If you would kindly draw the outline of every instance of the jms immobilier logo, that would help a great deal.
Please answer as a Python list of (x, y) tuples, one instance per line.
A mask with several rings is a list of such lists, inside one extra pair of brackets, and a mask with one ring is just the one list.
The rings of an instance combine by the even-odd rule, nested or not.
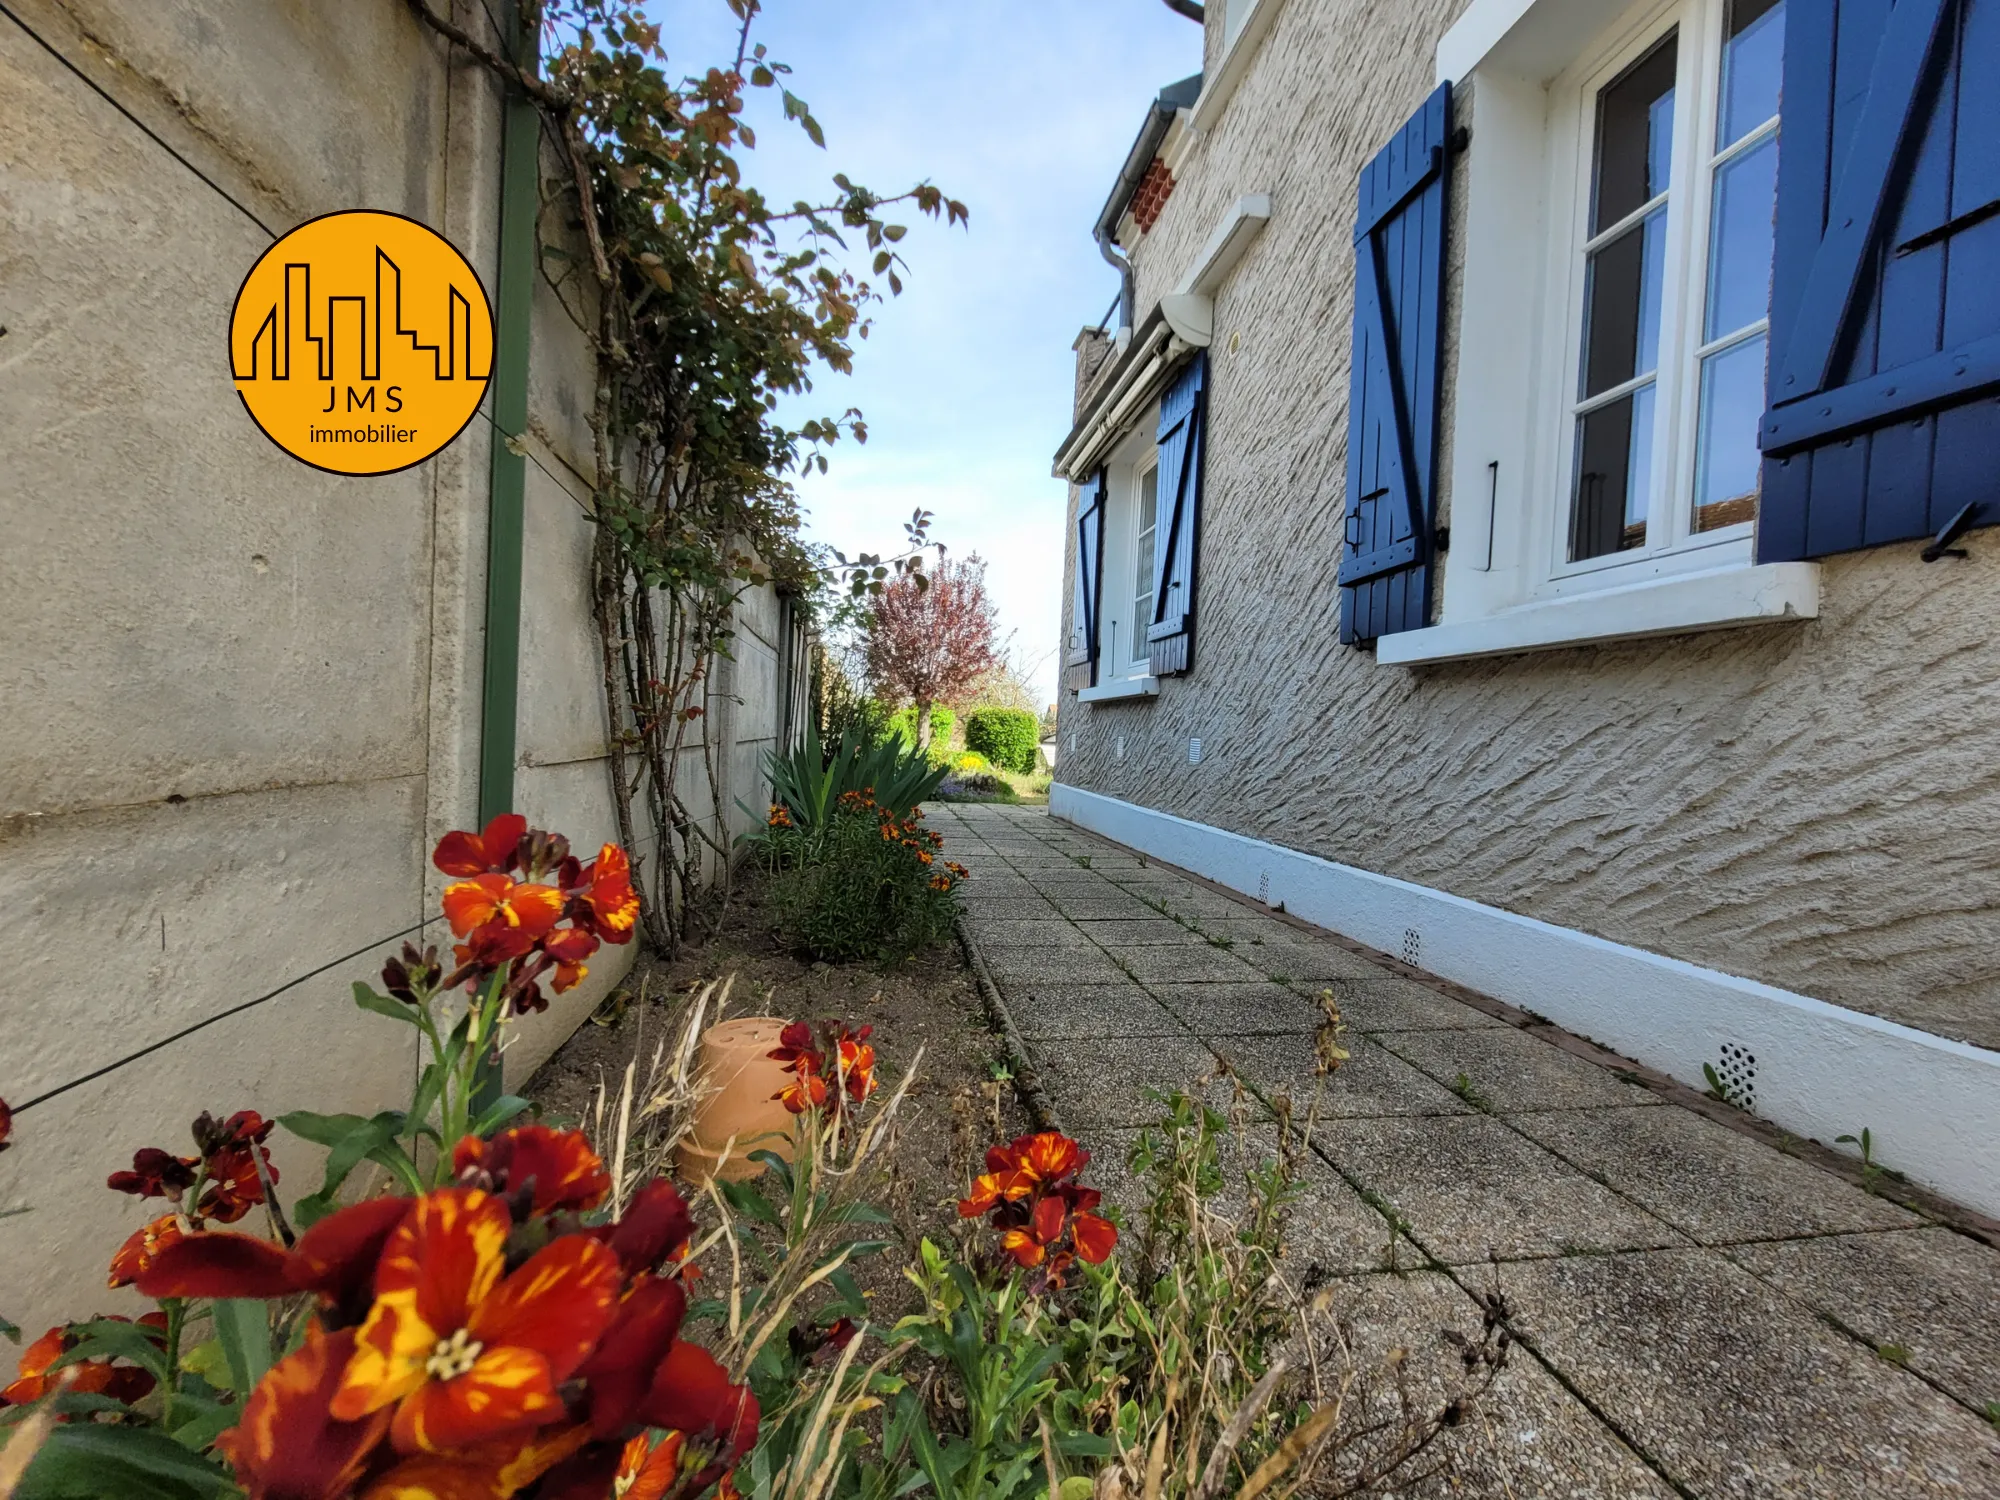
[(420, 463), (450, 443), (473, 417), (490, 379), (494, 342), (491, 307), (477, 273), (449, 242), (425, 225), (393, 213), (357, 209), (308, 220), (281, 238), (253, 266), (237, 295), (230, 326), (232, 372), (239, 395), (254, 421), (280, 448), (315, 468), (346, 475), (388, 474)]

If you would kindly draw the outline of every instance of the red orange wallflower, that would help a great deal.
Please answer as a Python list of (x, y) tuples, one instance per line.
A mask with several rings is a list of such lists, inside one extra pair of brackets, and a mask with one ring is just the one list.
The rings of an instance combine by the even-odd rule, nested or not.
[(779, 1046), (767, 1055), (785, 1067), (793, 1077), (774, 1097), (795, 1115), (811, 1109), (826, 1109), (834, 1116), (863, 1104), (880, 1084), (875, 1075), (875, 1051), (869, 1041), (873, 1027), (865, 1025), (856, 1030), (829, 1022), (818, 1040), (806, 1022), (792, 1022), (781, 1033)]
[[(80, 1332), (74, 1327), (60, 1326), (51, 1328), (22, 1352), (15, 1380), (0, 1390), (0, 1406), (29, 1405), (62, 1388), (77, 1394), (100, 1395), (131, 1403), (151, 1392), (156, 1380), (147, 1370), (105, 1359), (91, 1359), (58, 1371), (51, 1367), (79, 1342)], [(139, 1326), (164, 1334), (167, 1319), (163, 1313), (150, 1313), (137, 1320)], [(99, 1321), (125, 1323), (131, 1321), (114, 1315)]]
[(4, 1099), (0, 1099), (0, 1152), (7, 1150), (11, 1143), (13, 1112)]
[(319, 1220), (290, 1249), (229, 1230), (189, 1234), (160, 1245), (134, 1280), (148, 1297), (276, 1297), (308, 1291), (318, 1298), (306, 1345), (274, 1366), (249, 1399), (225, 1452), (252, 1499), (452, 1500), (510, 1496), (542, 1480), (542, 1492), (583, 1497), (608, 1494), (634, 1431), (673, 1428), (691, 1474), (688, 1495), (713, 1482), (755, 1442), (758, 1405), (706, 1351), (679, 1338), (687, 1298), (675, 1274), (694, 1226), (679, 1192), (662, 1177), (638, 1191), (618, 1223), (585, 1228), (577, 1216), (604, 1200), (609, 1175), (582, 1135), (531, 1124), (458, 1144), (450, 1156), (459, 1184), (411, 1198), (370, 1199)]
[(974, 1181), (969, 1196), (957, 1205), (963, 1219), (988, 1215), (999, 1236), (1001, 1250), (1022, 1268), (1037, 1270), (1046, 1282), (1059, 1282), (1075, 1259), (1098, 1265), (1109, 1257), (1117, 1241), (1116, 1227), (1096, 1212), (1102, 1195), (1076, 1181), (1091, 1157), (1076, 1141), (1055, 1131), (1018, 1137), (1011, 1145), (988, 1150), (985, 1172)]
[(588, 960), (602, 943), (624, 944), (634, 935), (640, 904), (625, 851), (607, 843), (587, 866), (574, 857), (562, 836), (529, 829), (525, 817), (508, 813), (493, 819), (482, 833), (452, 832), (439, 841), (432, 860), (442, 873), (461, 877), (443, 891), (443, 911), (460, 943), (453, 948), (457, 967), (441, 982), (432, 976), (433, 959), (410, 948), (383, 972), (389, 991), (414, 1000), (417, 980), (451, 989), (463, 983), (476, 991), (500, 970), (507, 970), (505, 991), (511, 1011), (528, 1012), (547, 1008), (540, 984), (546, 976), (554, 994), (565, 993), (585, 978)]

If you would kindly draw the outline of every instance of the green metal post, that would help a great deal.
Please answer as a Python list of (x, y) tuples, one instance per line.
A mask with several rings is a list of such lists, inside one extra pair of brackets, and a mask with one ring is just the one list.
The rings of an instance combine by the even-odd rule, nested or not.
[[(504, 109), (496, 326), (491, 393), (494, 431), (491, 451), (488, 566), (478, 803), (479, 826), (514, 808), (523, 573), (526, 459), (508, 445), (526, 429), (532, 303), (539, 187), (540, 118), (536, 107), (516, 88), (508, 86)], [(518, 0), (508, 9), (513, 56), (525, 72), (536, 70), (540, 38), (521, 22), (525, 0)], [(502, 1072), (497, 1044), (478, 1064), (474, 1107), (482, 1112), (501, 1096)]]
[[(539, 111), (517, 89), (509, 88), (505, 104), (495, 347), (492, 386), (494, 433), (491, 456), (488, 567), (478, 818), (481, 825), (514, 807), (523, 563), (525, 459), (507, 445), (526, 428), (532, 291), (535, 267), (540, 135)], [(525, 71), (536, 68), (539, 38), (522, 32), (520, 0), (510, 10), (515, 56)]]

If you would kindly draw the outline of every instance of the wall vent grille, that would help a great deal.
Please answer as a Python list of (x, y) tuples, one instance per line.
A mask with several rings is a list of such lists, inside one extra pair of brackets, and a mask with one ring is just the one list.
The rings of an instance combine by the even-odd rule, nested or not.
[(1260, 872), (1258, 891), (1258, 898), (1261, 903), (1268, 906), (1270, 902), (1270, 879), (1268, 871)]
[(1403, 935), (1401, 950), (1402, 961), (1412, 967), (1421, 967), (1421, 933), (1415, 928), (1406, 928)]
[(1754, 1109), (1757, 1062), (1755, 1055), (1740, 1044), (1725, 1042), (1720, 1045), (1716, 1070), (1726, 1101), (1747, 1110)]

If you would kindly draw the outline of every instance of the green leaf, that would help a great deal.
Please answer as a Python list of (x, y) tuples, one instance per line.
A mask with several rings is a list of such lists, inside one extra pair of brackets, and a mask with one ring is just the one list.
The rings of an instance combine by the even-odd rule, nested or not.
[(471, 1124), (471, 1133), (483, 1138), (490, 1136), (512, 1119), (531, 1107), (531, 1101), (517, 1096), (503, 1095), (486, 1108)]
[[(1066, 1455), (1093, 1457), (1108, 1457), (1116, 1452), (1116, 1446), (1108, 1437), (1088, 1432), (1076, 1432), (1055, 1437), (1053, 1445), (1057, 1451)], [(1070, 1481), (1064, 1481), (1065, 1492)]]
[(379, 1164), (390, 1170), (411, 1193), (418, 1194), (423, 1192), (426, 1186), (415, 1164), (399, 1143), (392, 1138), (369, 1151), (366, 1158)]
[(1016, 1374), (1004, 1398), (1004, 1404), (1010, 1407), (1019, 1401), (1062, 1357), (1062, 1348), (1058, 1345), (1052, 1345), (1042, 1349), (1024, 1366)]
[(146, 1428), (95, 1424), (71, 1424), (55, 1428), (30, 1464), (16, 1492), (16, 1500), (177, 1500), (222, 1500), (242, 1493), (218, 1466), (194, 1454), (168, 1436)]
[(432, 1108), (436, 1105), (448, 1077), (448, 1070), (441, 1062), (434, 1062), (426, 1066), (422, 1074), (406, 1119), (407, 1126), (413, 1131), (428, 1125)]
[(212, 1315), (217, 1339), (221, 1345), (229, 1367), (233, 1390), (244, 1393), (251, 1392), (273, 1363), (269, 1311), (265, 1302), (247, 1299), (219, 1299), (212, 1304)]
[(369, 1118), (354, 1114), (319, 1114), (307, 1111), (295, 1111), (279, 1117), (279, 1123), (290, 1132), (315, 1144), (330, 1147), (336, 1146), (347, 1134), (371, 1123)]
[(237, 1405), (182, 1393), (176, 1400), (176, 1412), (184, 1412), (192, 1408), (196, 1414), (171, 1432), (174, 1441), (195, 1452), (206, 1451), (221, 1434), (237, 1424), (242, 1412)]
[(416, 1008), (395, 998), (379, 994), (365, 983), (357, 981), (352, 985), (355, 1004), (360, 1008), (414, 1025), (418, 1024)]
[(52, 1364), (51, 1368), (61, 1368), (93, 1359), (122, 1358), (148, 1371), (160, 1382), (167, 1378), (167, 1365), (164, 1350), (152, 1335), (152, 1331), (139, 1324), (104, 1320), (71, 1326), (75, 1344)]
[(733, 1210), (744, 1217), (774, 1226), (781, 1222), (778, 1212), (756, 1189), (747, 1183), (718, 1181), (716, 1184)]

